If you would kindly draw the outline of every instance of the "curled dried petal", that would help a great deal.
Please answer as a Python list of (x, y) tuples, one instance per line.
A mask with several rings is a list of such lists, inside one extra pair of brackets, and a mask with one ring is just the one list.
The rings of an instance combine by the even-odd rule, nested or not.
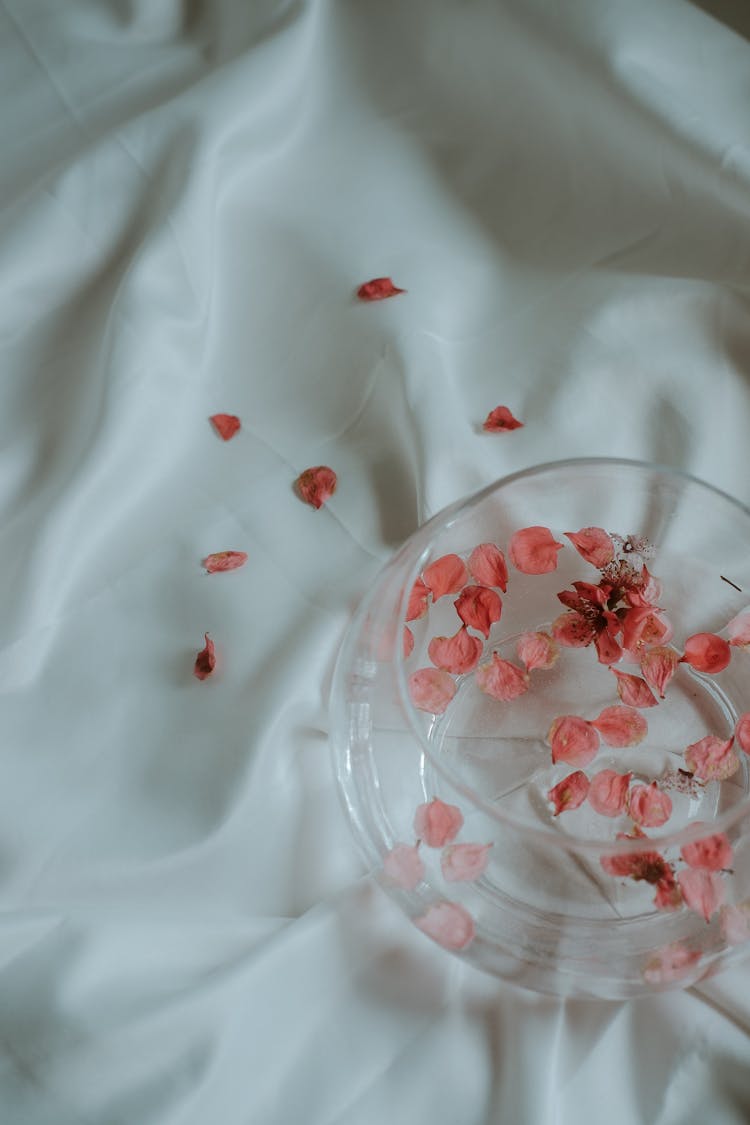
[(592, 779), (588, 795), (589, 802), (596, 812), (602, 815), (610, 817), (616, 817), (622, 814), (626, 809), (628, 800), (628, 789), (632, 774), (621, 774), (613, 770), (606, 769), (599, 772)]
[(463, 825), (463, 815), (458, 807), (444, 802), (435, 797), (432, 801), (419, 805), (415, 811), (414, 828), (417, 837), (430, 847), (440, 848), (451, 842), (456, 836)]
[(204, 680), (213, 673), (216, 664), (215, 649), (214, 643), (209, 637), (208, 633), (204, 633), (205, 646), (196, 656), (193, 672), (194, 676), (200, 680)]
[(447, 950), (459, 951), (468, 947), (475, 938), (475, 924), (470, 914), (459, 904), (447, 901), (442, 901), (429, 907), (425, 914), (415, 920), (415, 926)]
[(646, 719), (634, 708), (623, 705), (613, 705), (602, 710), (598, 717), (591, 722), (597, 729), (607, 745), (620, 748), (637, 745), (644, 739), (648, 731)]
[(614, 560), (614, 545), (611, 538), (602, 528), (596, 527), (583, 528), (578, 532), (565, 532), (566, 537), (570, 539), (579, 554), (588, 562), (600, 570)]
[(304, 470), (297, 479), (295, 484), (299, 497), (315, 509), (320, 509), (333, 495), (337, 486), (337, 477), (335, 472), (327, 466), (316, 466)]
[(403, 658), (406, 659), (410, 656), (414, 648), (414, 636), (408, 626), (404, 626), (402, 637), (402, 644)]
[(664, 646), (656, 646), (647, 650), (641, 657), (640, 665), (643, 677), (650, 687), (657, 691), (661, 699), (665, 699), (665, 690), (672, 678), (680, 662), (680, 656), (671, 648)]
[(491, 661), (478, 667), (475, 676), (477, 685), (482, 692), (500, 701), (509, 701), (528, 691), (528, 674), (509, 661), (502, 659), (497, 653), (493, 653)]
[(239, 417), (228, 414), (219, 413), (212, 415), (209, 419), (217, 433), (224, 441), (229, 441), (238, 432), (241, 427), (241, 423)]
[(739, 767), (739, 760), (733, 748), (734, 738), (725, 741), (716, 736), (709, 735), (686, 747), (685, 760), (690, 772), (701, 781), (724, 780), (733, 775)]
[(460, 618), (465, 625), (476, 629), (488, 638), (492, 624), (500, 620), (502, 609), (502, 601), (496, 591), (483, 586), (473, 586), (466, 586), (454, 604)]
[(454, 681), (446, 671), (435, 668), (424, 668), (416, 671), (410, 676), (408, 681), (409, 693), (413, 704), (417, 709), (438, 715), (443, 713), (455, 695), (456, 685)]
[(528, 672), (537, 669), (546, 670), (552, 667), (558, 658), (559, 652), (558, 647), (553, 638), (547, 632), (529, 632), (521, 635), (517, 642), (517, 653), (519, 658), (525, 666)]
[(448, 882), (465, 881), (472, 881), (478, 878), (485, 870), (489, 859), (489, 854), (492, 844), (485, 844), (464, 843), (451, 845), (445, 848), (441, 857), (441, 869), (444, 877)]
[(629, 802), (629, 814), (635, 823), (644, 827), (660, 827), (670, 818), (672, 811), (672, 801), (668, 794), (662, 791), (655, 781), (648, 785), (637, 785), (630, 791)]
[(729, 665), (731, 657), (731, 650), (729, 644), (723, 638), (711, 633), (698, 633), (688, 638), (685, 644), (683, 660), (689, 664), (697, 671), (713, 674), (720, 672)]
[(687, 976), (702, 956), (700, 951), (688, 950), (681, 942), (674, 942), (662, 948), (649, 960), (644, 971), (643, 976), (647, 983), (654, 984), (668, 983), (679, 980)]
[(240, 568), (246, 564), (248, 556), (246, 552), (230, 550), (211, 554), (202, 560), (202, 565), (208, 573), (215, 573), (228, 571)]
[(618, 695), (623, 703), (632, 707), (643, 709), (657, 705), (657, 701), (647, 684), (642, 678), (626, 673), (621, 672), (610, 666), (610, 669), (616, 677)]
[(472, 552), (468, 561), (468, 568), (472, 577), (478, 584), (489, 587), (499, 587), (504, 593), (507, 588), (508, 573), (504, 554), (494, 543), (479, 544)]
[(704, 919), (708, 922), (724, 901), (726, 890), (725, 884), (721, 876), (715, 872), (692, 868), (686, 868), (679, 872), (677, 878), (685, 903), (689, 908), (702, 915)]
[(462, 626), (454, 636), (448, 637), (442, 636), (433, 638), (428, 647), (428, 657), (439, 668), (456, 675), (468, 673), (475, 668), (481, 656), (483, 647), (482, 642), (468, 633), (466, 626)]
[(555, 763), (562, 761), (577, 766), (585, 766), (594, 758), (599, 748), (599, 735), (593, 725), (580, 717), (565, 714), (553, 720), (546, 737), (552, 749), (552, 759)]
[(727, 630), (730, 646), (743, 647), (750, 646), (750, 609), (746, 609), (731, 619), (727, 626)]
[(398, 843), (386, 855), (383, 862), (383, 871), (389, 882), (405, 890), (412, 890), (417, 886), (424, 876), (425, 870), (424, 862), (419, 854), (419, 844), (409, 845)]
[(422, 576), (424, 583), (432, 592), (433, 600), (437, 601), (443, 595), (460, 591), (469, 578), (465, 562), (457, 554), (448, 554), (436, 560), (425, 569)]
[(727, 945), (738, 945), (750, 941), (750, 900), (736, 905), (722, 906), (719, 912), (719, 921), (722, 935)]
[(595, 625), (577, 612), (573, 611), (564, 613), (554, 621), (551, 628), (553, 636), (560, 644), (566, 647), (586, 647), (595, 639), (596, 633)]
[(683, 846), (680, 853), (683, 860), (691, 867), (714, 871), (719, 871), (730, 867), (733, 859), (733, 851), (728, 838), (725, 833), (716, 833), (701, 839), (687, 844)]
[(590, 789), (590, 782), (586, 775), (581, 770), (577, 770), (565, 777), (547, 792), (547, 797), (554, 807), (553, 815), (557, 816), (563, 811), (576, 809), (585, 801)]
[(493, 409), (488, 415), (483, 425), (483, 431), (493, 433), (507, 432), (523, 427), (523, 423), (517, 420), (507, 406), (501, 405)]
[(737, 743), (746, 754), (750, 754), (750, 711), (741, 715), (737, 722), (735, 730), (735, 735)]
[(413, 585), (409, 595), (406, 616), (407, 622), (419, 619), (425, 615), (427, 611), (430, 594), (429, 589), (420, 578), (417, 578)]
[(360, 300), (368, 302), (382, 300), (406, 292), (406, 290), (396, 287), (390, 277), (380, 277), (371, 280), (360, 285), (357, 291), (357, 296)]
[(510, 541), (509, 552), (511, 562), (516, 569), (525, 574), (536, 575), (550, 572), (556, 569), (558, 560), (557, 555), (564, 545), (556, 541), (548, 528), (541, 526), (531, 526), (515, 532)]

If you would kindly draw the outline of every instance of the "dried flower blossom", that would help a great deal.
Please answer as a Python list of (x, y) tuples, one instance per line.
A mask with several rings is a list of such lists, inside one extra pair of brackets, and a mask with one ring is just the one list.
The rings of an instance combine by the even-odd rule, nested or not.
[(443, 850), (441, 857), (441, 870), (444, 878), (449, 882), (466, 881), (476, 880), (486, 869), (492, 844), (461, 843), (448, 846)]
[(456, 675), (466, 674), (475, 668), (481, 656), (483, 647), (482, 642), (469, 634), (464, 624), (452, 637), (441, 636), (433, 638), (430, 642), (428, 648), (429, 659), (439, 668)]
[(580, 717), (571, 715), (563, 715), (553, 720), (546, 737), (552, 749), (552, 759), (555, 763), (562, 761), (575, 766), (585, 766), (594, 758), (599, 748), (599, 735), (594, 726)]
[(469, 585), (465, 587), (454, 604), (459, 617), (464, 624), (479, 631), (488, 638), (492, 624), (500, 620), (502, 609), (502, 600), (495, 590), (482, 586)]
[(444, 802), (435, 797), (432, 801), (419, 805), (415, 813), (414, 828), (417, 838), (432, 848), (441, 848), (453, 841), (463, 825), (463, 815), (458, 807)]
[(415, 920), (415, 926), (446, 949), (454, 951), (460, 951), (467, 948), (475, 938), (475, 924), (470, 914), (459, 904), (447, 901), (442, 901), (429, 907), (425, 914)]
[(619, 660), (622, 654), (617, 638), (621, 628), (620, 620), (614, 612), (606, 607), (612, 590), (607, 584), (595, 585), (584, 582), (574, 582), (572, 590), (565, 590), (558, 593), (557, 598), (570, 610), (556, 619), (552, 626), (553, 637), (565, 647), (585, 647), (593, 642), (596, 648), (599, 661), (606, 664), (611, 664)]
[(554, 571), (558, 562), (557, 555), (564, 545), (556, 541), (548, 528), (541, 526), (531, 526), (515, 532), (510, 541), (509, 554), (511, 562), (516, 569), (527, 575), (537, 575)]
[(456, 593), (462, 589), (468, 579), (468, 573), (466, 565), (462, 559), (456, 554), (448, 554), (436, 560), (425, 569), (422, 575), (423, 582), (430, 589), (434, 601), (447, 594)]
[(468, 568), (472, 578), (481, 586), (498, 587), (505, 593), (507, 587), (508, 575), (507, 566), (503, 552), (495, 544), (489, 543), (479, 544), (472, 552), (468, 561)]
[(568, 775), (559, 782), (548, 791), (547, 797), (554, 807), (553, 815), (557, 817), (562, 811), (573, 810), (583, 804), (589, 794), (590, 782), (586, 775), (580, 769)]
[(414, 890), (424, 876), (425, 870), (424, 862), (419, 854), (419, 844), (413, 845), (398, 843), (386, 854), (383, 863), (383, 871), (389, 882), (407, 891)]

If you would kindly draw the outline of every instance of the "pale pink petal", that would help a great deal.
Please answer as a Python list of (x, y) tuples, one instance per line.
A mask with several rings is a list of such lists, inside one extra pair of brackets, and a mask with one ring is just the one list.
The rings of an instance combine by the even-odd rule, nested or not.
[(468, 626), (474, 628), (483, 633), (485, 637), (489, 636), (491, 625), (500, 620), (502, 609), (502, 601), (496, 591), (483, 586), (466, 586), (454, 604), (460, 619)]
[(484, 431), (494, 433), (507, 432), (523, 427), (523, 423), (517, 420), (507, 406), (502, 405), (493, 409), (488, 415), (483, 425)]
[(722, 936), (728, 945), (740, 945), (750, 940), (750, 900), (736, 905), (722, 906), (719, 913), (719, 919)]
[(517, 653), (519, 658), (525, 666), (528, 672), (537, 669), (546, 670), (552, 667), (558, 658), (559, 653), (558, 646), (550, 635), (545, 632), (529, 632), (521, 635), (517, 642)]
[(507, 588), (508, 573), (505, 558), (502, 551), (495, 544), (487, 543), (478, 545), (472, 552), (468, 561), (468, 569), (473, 579), (481, 585), (491, 587), (499, 587), (504, 593)]
[(547, 797), (554, 807), (553, 815), (558, 816), (562, 811), (571, 810), (579, 807), (585, 801), (589, 791), (590, 783), (585, 773), (578, 770), (565, 777), (547, 792)]
[(610, 666), (610, 669), (617, 678), (617, 691), (622, 702), (628, 706), (643, 709), (658, 705), (657, 701), (647, 684), (642, 678), (626, 673), (621, 672)]
[(735, 735), (737, 743), (746, 754), (750, 754), (750, 711), (741, 715), (738, 720), (735, 730)]
[(383, 871), (389, 882), (405, 890), (413, 890), (423, 878), (425, 871), (425, 867), (418, 850), (419, 844), (411, 846), (399, 842), (387, 854), (383, 862)]
[(716, 833), (683, 846), (680, 853), (683, 860), (691, 867), (715, 871), (730, 868), (733, 858), (733, 851), (729, 840), (725, 833)]
[(429, 907), (425, 914), (415, 920), (415, 926), (447, 950), (458, 951), (467, 948), (475, 938), (475, 924), (470, 914), (459, 904), (443, 901)]
[(556, 541), (548, 528), (541, 526), (533, 526), (517, 531), (511, 538), (509, 548), (510, 559), (514, 567), (524, 574), (535, 575), (554, 571), (558, 565), (557, 553), (564, 545)]
[(414, 648), (414, 636), (408, 626), (404, 626), (402, 636), (403, 658), (406, 659), (410, 656)]
[(447, 594), (456, 593), (462, 589), (468, 579), (468, 573), (466, 565), (462, 559), (456, 554), (448, 554), (436, 560), (425, 569), (422, 576), (425, 585), (431, 590), (434, 601)]
[(702, 915), (708, 922), (724, 900), (726, 892), (726, 884), (718, 873), (692, 868), (686, 868), (679, 872), (677, 877), (684, 901), (689, 908)]
[(205, 569), (207, 573), (216, 573), (228, 571), (240, 568), (247, 562), (248, 556), (246, 552), (229, 550), (211, 554), (202, 560), (202, 565)]
[(557, 618), (552, 624), (551, 628), (554, 639), (565, 647), (586, 647), (593, 641), (596, 635), (596, 630), (593, 624), (577, 612), (566, 612)]
[(463, 824), (463, 815), (458, 807), (444, 802), (435, 797), (432, 801), (419, 805), (415, 813), (414, 828), (417, 838), (425, 843), (428, 847), (440, 848), (451, 842), (459, 832)]
[(439, 668), (456, 675), (464, 674), (474, 669), (481, 657), (483, 646), (481, 640), (470, 635), (467, 631), (466, 626), (462, 626), (454, 636), (448, 637), (441, 636), (433, 638), (430, 642), (428, 648), (429, 659)]
[(427, 611), (430, 593), (428, 588), (420, 578), (417, 578), (410, 592), (407, 609), (406, 617), (406, 621), (412, 621), (423, 617)]
[(649, 606), (638, 606), (626, 610), (622, 617), (622, 647), (634, 657), (638, 659), (647, 648), (656, 645), (664, 645), (669, 641), (674, 631), (672, 626), (662, 611)]
[(669, 647), (659, 645), (648, 649), (641, 657), (640, 666), (643, 677), (649, 686), (658, 692), (661, 699), (665, 699), (665, 690), (681, 661), (679, 654)]
[(740, 647), (750, 646), (750, 609), (746, 609), (731, 619), (726, 628), (729, 638), (729, 645)]
[(295, 482), (296, 489), (300, 498), (314, 508), (319, 509), (335, 492), (337, 485), (337, 475), (332, 469), (326, 466), (317, 466), (304, 470)]
[(553, 763), (562, 761), (575, 766), (585, 766), (594, 758), (599, 748), (599, 734), (591, 723), (579, 717), (571, 715), (564, 715), (555, 719), (549, 728), (547, 740), (551, 746)]
[(610, 817), (616, 817), (622, 814), (627, 806), (629, 785), (632, 774), (621, 774), (613, 770), (602, 770), (592, 779), (588, 795), (588, 801), (597, 813)]
[(739, 767), (739, 760), (733, 748), (734, 739), (723, 740), (711, 734), (686, 747), (685, 760), (689, 770), (700, 780), (705, 781), (715, 780), (722, 781), (733, 775)]
[(488, 861), (491, 844), (483, 844), (463, 843), (448, 846), (443, 851), (441, 858), (441, 868), (444, 878), (450, 882), (475, 880), (485, 871)]
[(477, 685), (482, 692), (500, 701), (509, 701), (528, 691), (528, 674), (510, 662), (499, 657), (497, 653), (493, 653), (491, 661), (479, 666), (475, 674)]
[(711, 633), (698, 633), (688, 638), (685, 644), (683, 660), (697, 671), (714, 674), (723, 670), (729, 665), (731, 657), (731, 650), (729, 644), (723, 638)]
[(668, 794), (660, 789), (655, 781), (648, 785), (639, 784), (633, 787), (629, 796), (629, 814), (635, 823), (643, 827), (659, 827), (666, 823), (672, 812), (672, 801)]
[(597, 729), (607, 745), (620, 748), (637, 745), (644, 739), (648, 731), (646, 719), (638, 711), (631, 707), (623, 705), (613, 705), (602, 710), (598, 717), (591, 722)]
[(417, 709), (434, 714), (442, 714), (446, 709), (456, 693), (456, 684), (449, 674), (445, 670), (434, 668), (424, 668), (416, 671), (408, 678), (409, 691), (412, 702)]
[(614, 559), (614, 545), (611, 538), (601, 527), (586, 527), (577, 532), (565, 532), (566, 537), (570, 539), (579, 554), (588, 562), (600, 570)]
[(675, 942), (662, 948), (649, 960), (644, 971), (643, 976), (647, 983), (653, 984), (670, 983), (686, 977), (701, 958), (701, 951), (688, 950), (681, 942)]
[(204, 634), (205, 647), (196, 655), (193, 672), (194, 676), (202, 681), (209, 677), (214, 671), (216, 664), (215, 647), (214, 643), (209, 637), (208, 633)]

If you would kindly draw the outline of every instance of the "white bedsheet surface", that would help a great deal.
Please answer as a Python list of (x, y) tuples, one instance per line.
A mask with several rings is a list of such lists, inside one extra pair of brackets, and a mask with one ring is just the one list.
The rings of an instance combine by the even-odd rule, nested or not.
[[(563, 1002), (520, 992), (464, 966), (413, 929), (364, 871), (338, 800), (327, 748), (327, 698), (334, 658), (353, 608), (382, 563), (413, 529), (449, 502), (510, 471), (560, 457), (606, 454), (655, 460), (690, 471), (750, 503), (750, 8), (720, 0), (398, 0), (298, 3), (268, 0), (0, 0), (0, 557), (0, 1125), (692, 1125), (739, 1125), (750, 1120), (750, 973), (741, 966), (696, 989), (622, 1004)], [(291, 490), (298, 472), (321, 462), (336, 468), (340, 488), (325, 509), (314, 513)], [(352, 297), (359, 283), (384, 274), (409, 293), (366, 307)], [(246, 568), (206, 577), (199, 560), (224, 548), (248, 551)], [(488, 410), (505, 402), (526, 426), (507, 436), (480, 432)], [(216, 640), (220, 668), (203, 684), (190, 673), (205, 630)], [(215, 411), (239, 414), (243, 430), (224, 445), (206, 421)]]

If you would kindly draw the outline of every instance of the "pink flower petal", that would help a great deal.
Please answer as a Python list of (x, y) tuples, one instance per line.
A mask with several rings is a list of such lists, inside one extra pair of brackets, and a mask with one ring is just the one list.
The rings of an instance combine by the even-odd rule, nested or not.
[(592, 722), (608, 746), (621, 748), (639, 744), (646, 736), (648, 729), (646, 719), (638, 711), (631, 707), (622, 705), (614, 705), (604, 709)]
[(481, 641), (468, 633), (466, 626), (462, 626), (454, 636), (450, 637), (439, 636), (432, 639), (428, 647), (428, 657), (439, 668), (456, 675), (468, 673), (475, 668), (482, 654), (483, 645)]
[(562, 811), (571, 810), (579, 807), (585, 801), (589, 791), (590, 783), (585, 773), (577, 770), (565, 777), (547, 792), (547, 797), (554, 807), (553, 815), (558, 816)]
[(238, 432), (241, 427), (241, 423), (239, 417), (228, 414), (219, 413), (212, 415), (209, 419), (217, 433), (224, 441), (229, 441)]
[(633, 585), (625, 590), (624, 597), (628, 604), (632, 606), (656, 608), (662, 593), (662, 585), (659, 579), (649, 573), (648, 568), (643, 564), (637, 585)]
[(596, 812), (602, 815), (610, 817), (617, 817), (625, 811), (628, 799), (628, 789), (632, 774), (621, 774), (613, 770), (602, 770), (592, 779), (588, 795), (589, 802)]
[(417, 578), (410, 592), (407, 608), (406, 617), (406, 621), (412, 621), (423, 617), (427, 611), (430, 594), (428, 587), (424, 584), (420, 578)]
[(518, 531), (510, 539), (509, 552), (511, 562), (516, 569), (525, 574), (536, 575), (553, 571), (557, 568), (557, 553), (564, 545), (556, 541), (548, 528), (541, 526), (532, 526)]
[(735, 735), (737, 743), (746, 754), (750, 754), (750, 711), (741, 715), (738, 720), (735, 730)]
[(382, 300), (406, 292), (406, 290), (396, 287), (390, 277), (379, 277), (371, 280), (360, 285), (357, 291), (357, 296), (360, 300), (369, 302)]
[(566, 647), (586, 647), (593, 641), (596, 635), (596, 630), (592, 623), (577, 612), (566, 612), (554, 621), (551, 628), (554, 639)]
[(489, 637), (491, 625), (500, 620), (502, 609), (502, 602), (499, 595), (494, 590), (481, 586), (466, 586), (454, 604), (460, 618), (464, 624), (483, 633), (485, 638)]
[(719, 919), (722, 936), (728, 945), (740, 945), (750, 940), (750, 900), (736, 905), (722, 906), (719, 913)]
[(465, 881), (472, 881), (478, 878), (485, 870), (489, 859), (491, 844), (483, 844), (464, 843), (451, 845), (445, 848), (441, 857), (441, 868), (443, 876), (448, 882)]
[(681, 942), (674, 942), (658, 951), (649, 961), (643, 973), (645, 981), (652, 984), (670, 983), (681, 979), (688, 975), (692, 969), (700, 959), (701, 955), (700, 951), (690, 951)]
[(659, 827), (666, 823), (672, 812), (672, 801), (668, 794), (660, 789), (655, 781), (648, 785), (638, 784), (631, 789), (629, 799), (629, 814), (635, 823), (643, 827)]
[(708, 922), (724, 901), (726, 890), (725, 882), (719, 874), (694, 868), (686, 868), (678, 873), (677, 878), (685, 903), (689, 908), (702, 915), (704, 919)]
[(389, 882), (405, 890), (412, 890), (417, 886), (424, 876), (425, 866), (419, 854), (419, 844), (411, 846), (398, 842), (387, 854), (383, 862), (383, 871)]
[(460, 904), (443, 901), (429, 907), (425, 914), (415, 920), (415, 926), (447, 950), (458, 951), (467, 948), (475, 938), (475, 924), (470, 914)]
[(550, 635), (545, 632), (529, 632), (521, 635), (517, 642), (517, 653), (519, 658), (525, 666), (528, 672), (537, 669), (546, 670), (552, 667), (558, 658), (559, 653), (558, 646)]
[(415, 813), (414, 828), (416, 836), (428, 846), (434, 848), (440, 848), (451, 842), (456, 836), (463, 825), (463, 815), (458, 807), (444, 802), (435, 797), (432, 801), (419, 805)]
[[(644, 881), (652, 885), (666, 884), (670, 881), (671, 868), (660, 854), (655, 851), (642, 852), (619, 855), (604, 855), (600, 857), (600, 863), (602, 867), (608, 874), (618, 877), (629, 877), (636, 881)], [(617, 839), (627, 839), (638, 838), (634, 835), (618, 833)]]
[(675, 879), (673, 871), (670, 867), (665, 874), (656, 884), (656, 893), (653, 901), (657, 909), (670, 912), (679, 909), (683, 903), (681, 890)]
[(601, 527), (586, 527), (577, 532), (565, 532), (566, 537), (570, 539), (579, 554), (588, 562), (600, 570), (614, 559), (614, 545), (610, 537)]
[(413, 704), (417, 709), (437, 715), (443, 713), (455, 695), (456, 685), (454, 681), (446, 671), (435, 668), (424, 668), (416, 671), (409, 677), (408, 683), (410, 696)]
[(591, 724), (582, 718), (571, 715), (564, 715), (555, 719), (548, 730), (547, 739), (552, 749), (552, 759), (555, 763), (562, 761), (575, 766), (585, 766), (595, 757), (599, 747), (599, 734)]
[(617, 678), (617, 688), (618, 694), (623, 703), (632, 707), (643, 709), (657, 705), (657, 701), (645, 681), (639, 677), (627, 673), (623, 673), (610, 666), (610, 669)]
[(711, 633), (698, 633), (688, 638), (685, 644), (683, 660), (689, 664), (697, 671), (713, 674), (720, 672), (729, 665), (731, 657), (731, 650), (729, 644), (723, 638)]
[(662, 611), (650, 606), (628, 608), (622, 615), (622, 647), (637, 658), (650, 646), (666, 644), (673, 634), (673, 628)]
[(681, 857), (690, 867), (714, 871), (730, 868), (733, 858), (733, 852), (728, 837), (723, 833), (716, 833), (701, 839), (690, 843), (683, 846), (680, 853)]
[(727, 630), (730, 645), (740, 647), (750, 646), (750, 609), (746, 609), (731, 619), (727, 626)]
[(330, 499), (337, 487), (337, 477), (335, 472), (327, 466), (316, 466), (303, 471), (297, 479), (295, 484), (299, 497), (315, 509), (320, 509), (322, 505)]
[(508, 571), (503, 553), (495, 544), (489, 543), (478, 545), (472, 552), (468, 561), (468, 568), (472, 577), (478, 584), (489, 587), (499, 587), (504, 593), (507, 589)]
[(679, 654), (672, 649), (665, 646), (656, 646), (646, 650), (641, 657), (640, 665), (643, 677), (649, 686), (658, 692), (661, 699), (665, 699), (665, 690), (672, 678), (681, 660)]
[(725, 741), (713, 735), (709, 735), (686, 747), (685, 760), (689, 770), (700, 780), (705, 781), (715, 780), (722, 781), (733, 775), (739, 767), (739, 760), (733, 748), (734, 738)]
[(215, 668), (216, 662), (214, 642), (210, 640), (208, 633), (204, 634), (205, 646), (196, 656), (193, 672), (194, 676), (200, 680), (204, 680), (212, 674)]
[(211, 554), (206, 557), (201, 564), (208, 573), (215, 573), (233, 570), (244, 566), (247, 561), (248, 555), (244, 552), (231, 550)]
[(432, 593), (433, 601), (437, 601), (442, 595), (459, 592), (468, 580), (468, 573), (466, 565), (457, 554), (448, 554), (436, 560), (425, 569), (422, 576), (424, 583)]
[(483, 425), (483, 431), (493, 433), (508, 432), (523, 427), (523, 423), (517, 420), (506, 406), (500, 405), (493, 409), (488, 415)]
[(600, 663), (607, 665), (611, 665), (619, 660), (622, 656), (622, 649), (612, 634), (609, 628), (604, 628), (596, 634), (594, 641), (597, 657)]
[(528, 674), (510, 662), (499, 657), (497, 653), (493, 653), (491, 661), (478, 667), (475, 676), (477, 685), (482, 692), (500, 701), (509, 701), (525, 693), (528, 689)]
[(414, 636), (408, 626), (404, 626), (402, 637), (402, 644), (403, 658), (406, 659), (410, 656), (414, 648)]

